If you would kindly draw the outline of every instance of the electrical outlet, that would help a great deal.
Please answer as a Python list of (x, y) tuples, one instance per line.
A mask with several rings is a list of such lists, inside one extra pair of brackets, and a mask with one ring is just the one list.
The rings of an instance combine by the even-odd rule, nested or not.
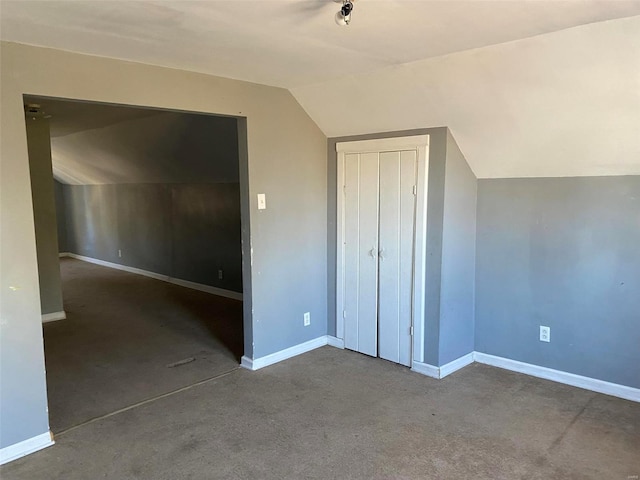
[(118, 257), (121, 258), (122, 256), (122, 251), (120, 248), (118, 251)]
[(223, 271), (224, 270), (220, 269), (218, 271), (218, 279), (221, 280), (223, 279)]
[(311, 322), (310, 316), (310, 312), (306, 312), (305, 314), (304, 312), (304, 326), (309, 326)]
[(550, 342), (550, 327), (546, 326), (540, 326), (540, 336), (539, 340), (543, 342)]

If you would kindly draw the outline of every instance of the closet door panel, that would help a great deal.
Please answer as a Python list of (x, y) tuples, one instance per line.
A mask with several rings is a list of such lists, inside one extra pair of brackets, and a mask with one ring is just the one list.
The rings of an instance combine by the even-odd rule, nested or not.
[(413, 190), (417, 182), (417, 151), (402, 151), (401, 158), (400, 207), (399, 212), (401, 226), (399, 264), (399, 314), (400, 322), (399, 329), (401, 333), (399, 337), (399, 363), (409, 366), (411, 365), (412, 337), (410, 333), (412, 324), (413, 310), (413, 283), (416, 197)]
[(378, 273), (378, 200), (379, 192), (378, 153), (366, 153), (360, 155), (359, 235), (359, 274), (358, 297), (359, 312), (358, 319), (358, 351), (376, 357), (378, 353), (377, 311)]
[(360, 154), (345, 154), (344, 173), (345, 186), (343, 207), (344, 211), (344, 329), (345, 348), (358, 351), (358, 318), (359, 314), (358, 301), (359, 269), (359, 220)]
[(345, 310), (344, 321), (344, 335), (345, 347), (373, 356), (377, 356), (377, 273), (378, 197), (378, 153), (345, 154), (345, 198), (344, 207), (345, 223), (344, 306)]
[(399, 252), (400, 220), (398, 213), (400, 209), (400, 152), (382, 152), (380, 156), (380, 208), (379, 237), (380, 243), (379, 262), (379, 357), (398, 363), (399, 359), (399, 326), (400, 322), (399, 293)]
[(380, 253), (379, 266), (379, 354), (381, 358), (405, 365), (411, 365), (411, 337), (413, 250), (415, 203), (414, 187), (416, 180), (417, 158), (415, 150), (402, 152), (385, 152), (380, 154), (380, 209), (379, 232)]

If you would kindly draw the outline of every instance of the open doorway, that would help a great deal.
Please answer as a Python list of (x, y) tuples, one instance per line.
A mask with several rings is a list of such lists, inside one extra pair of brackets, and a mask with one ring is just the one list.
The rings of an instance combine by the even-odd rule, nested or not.
[(242, 214), (242, 163), (247, 144), (237, 118), (25, 96), (27, 130), (36, 230), (51, 429), (56, 434), (108, 414), (235, 370), (243, 353), (243, 230), (248, 228), (248, 218)]

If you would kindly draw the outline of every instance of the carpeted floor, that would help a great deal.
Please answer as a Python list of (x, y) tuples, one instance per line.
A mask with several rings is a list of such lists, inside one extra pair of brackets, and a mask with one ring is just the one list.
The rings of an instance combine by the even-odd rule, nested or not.
[(240, 368), (223, 377), (59, 435), (56, 445), (9, 464), (1, 470), (3, 480), (74, 479), (419, 479), (562, 479), (627, 480), (640, 473), (640, 404), (474, 363), (440, 381), (425, 377), (389, 362), (330, 347), (325, 347), (253, 373)]
[[(214, 357), (228, 361), (229, 373), (57, 435), (55, 445), (0, 468), (2, 480), (77, 479), (404, 479), (532, 479), (629, 480), (640, 476), (640, 404), (474, 363), (442, 380), (428, 378), (396, 364), (331, 347), (325, 347), (255, 372), (235, 368), (234, 356), (228, 353)], [(164, 364), (193, 352), (186, 339), (183, 347), (153, 367), (147, 364), (148, 379), (133, 373), (108, 374), (127, 384), (126, 395), (146, 396), (158, 381), (166, 388), (186, 382), (186, 378), (168, 381), (152, 376), (177, 375)], [(199, 320), (186, 333), (176, 325), (176, 314), (166, 319), (175, 336), (203, 337), (196, 349), (224, 351)], [(84, 396), (97, 399), (89, 389), (99, 387), (99, 380), (85, 380), (73, 396), (72, 405), (80, 407)], [(134, 277), (123, 291), (161, 291), (164, 286), (143, 286), (152, 280)], [(135, 335), (126, 321), (121, 321), (118, 335), (123, 341)], [(105, 281), (121, 284), (105, 272)], [(221, 372), (225, 369), (211, 365), (210, 370)], [(151, 317), (164, 315), (158, 308)]]
[[(45, 353), (51, 430), (57, 433), (94, 418), (237, 368), (242, 354), (242, 302), (188, 289), (160, 281), (68, 258), (61, 258), (64, 305), (67, 315), (66, 320), (44, 324)], [(191, 362), (171, 367), (167, 366), (194, 358)]]

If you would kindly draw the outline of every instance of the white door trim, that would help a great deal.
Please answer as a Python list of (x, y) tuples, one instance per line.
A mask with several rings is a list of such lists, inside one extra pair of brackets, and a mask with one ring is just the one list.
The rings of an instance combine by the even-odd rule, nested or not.
[(387, 151), (410, 150), (415, 150), (421, 146), (428, 146), (429, 142), (429, 135), (418, 135), (414, 136), (410, 136), (365, 140), (336, 143), (336, 153), (374, 153)]
[(336, 256), (336, 338), (344, 340), (344, 234), (345, 229), (344, 200), (345, 191), (344, 181), (345, 153), (362, 153), (407, 150), (417, 150), (418, 165), (416, 201), (416, 213), (414, 234), (413, 299), (412, 318), (413, 334), (412, 362), (424, 362), (425, 300), (427, 217), (429, 135), (418, 135), (412, 136), (336, 143), (337, 161), (337, 179)]

